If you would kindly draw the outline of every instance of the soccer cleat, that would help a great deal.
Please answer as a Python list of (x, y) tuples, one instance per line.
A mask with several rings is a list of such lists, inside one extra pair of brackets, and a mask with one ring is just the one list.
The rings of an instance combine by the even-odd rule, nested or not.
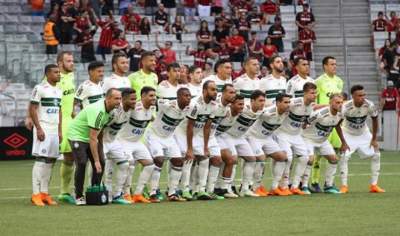
[(226, 198), (238, 198), (239, 196), (231, 191), (229, 191), (226, 189), (221, 189), (221, 192), (220, 192), (223, 197)]
[(307, 186), (303, 186), (302, 188), (301, 186), (301, 190), (306, 194), (304, 195), (310, 195), (311, 193), (308, 187)]
[(189, 201), (193, 200), (193, 197), (191, 193), (189, 192), (191, 191), (183, 191), (181, 194), (182, 198), (187, 199), (185, 200)]
[(290, 190), (293, 195), (305, 195), (305, 193), (298, 188), (293, 188), (291, 189)]
[(198, 191), (197, 198), (199, 200), (212, 200), (211, 196), (206, 192), (202, 191), (200, 191), (199, 193)]
[(45, 193), (41, 193), (41, 195), (43, 203), (47, 204), (48, 205), (53, 206), (57, 205), (57, 202), (53, 200), (51, 196), (49, 194)]
[(119, 197), (114, 197), (112, 201), (113, 204), (128, 205), (132, 204), (131, 203), (131, 201), (129, 201), (125, 200), (123, 196), (117, 196)]
[(283, 192), (280, 188), (276, 188), (274, 189), (273, 189), (270, 191), (273, 196), (288, 196), (288, 195), (284, 190)]
[(164, 196), (159, 189), (157, 191), (156, 189), (156, 194), (157, 198), (161, 201), (165, 200), (165, 197)]
[(239, 191), (237, 190), (236, 186), (232, 185), (231, 188), (232, 192), (236, 194), (237, 195), (239, 195)]
[(223, 200), (226, 199), (222, 196), (220, 196), (214, 193), (209, 193), (209, 195), (211, 198), (211, 200)]
[(244, 190), (242, 191), (238, 194), (242, 197), (259, 197), (259, 195), (250, 190)]
[(385, 191), (385, 190), (381, 188), (377, 185), (370, 185), (370, 193), (384, 193)]
[(74, 204), (76, 203), (74, 198), (68, 193), (62, 193), (64, 194), (60, 194), (57, 198), (58, 198), (58, 201), (70, 204)]
[(324, 189), (324, 193), (331, 194), (340, 194), (341, 192), (334, 186), (325, 186)]
[(347, 185), (343, 185), (340, 187), (340, 191), (343, 195), (344, 194), (348, 193), (349, 189), (348, 191), (348, 186)]
[(131, 197), (134, 203), (151, 203), (151, 201), (147, 199), (141, 194), (134, 194), (136, 195), (132, 195)]
[(280, 190), (286, 194), (286, 196), (289, 196), (294, 194), (290, 191), (290, 189), (286, 187), (286, 188), (279, 187)]
[(45, 205), (42, 199), (42, 195), (40, 193), (38, 194), (32, 194), (31, 201), (33, 205), (42, 207), (45, 206)]
[(134, 203), (131, 195), (129, 194), (124, 194), (123, 197), (124, 199), (132, 204)]
[(152, 203), (160, 203), (161, 201), (157, 196), (156, 194), (152, 194), (151, 196), (150, 194), (149, 201)]
[(319, 183), (312, 183), (309, 189), (310, 189), (311, 193), (322, 193), (322, 191), (319, 185)]
[(181, 195), (176, 194), (172, 194), (168, 196), (168, 199), (169, 201), (182, 202), (187, 200), (181, 197), (179, 196)]
[(81, 198), (78, 198), (74, 201), (77, 203), (74, 203), (78, 206), (86, 205), (86, 202), (85, 197), (79, 197)]
[(265, 188), (264, 186), (261, 186), (257, 188), (254, 192), (261, 197), (266, 197), (270, 194), (269, 193)]

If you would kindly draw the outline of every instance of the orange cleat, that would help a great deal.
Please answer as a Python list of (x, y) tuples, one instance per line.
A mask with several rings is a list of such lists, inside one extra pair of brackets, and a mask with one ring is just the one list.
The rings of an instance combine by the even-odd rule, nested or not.
[(340, 193), (344, 194), (348, 193), (349, 189), (348, 191), (348, 186), (346, 185), (342, 185), (340, 188)]
[(133, 194), (132, 196), (129, 194), (124, 194), (123, 198), (127, 201), (131, 203), (135, 203), (134, 202), (132, 198)]
[(38, 194), (32, 194), (31, 201), (33, 204), (33, 205), (42, 207), (46, 205), (44, 204), (42, 199), (42, 195), (40, 193)]
[(381, 188), (377, 185), (370, 185), (370, 193), (384, 193), (385, 191), (385, 190)]
[(41, 197), (43, 202), (48, 205), (53, 206), (58, 205), (56, 201), (53, 200), (51, 196), (47, 193), (41, 193)]
[(151, 203), (151, 201), (147, 199), (141, 194), (136, 194), (131, 196), (134, 203)]
[(305, 193), (298, 188), (293, 188), (290, 190), (292, 194), (297, 195), (305, 195)]
[(288, 189), (290, 188), (284, 187), (286, 188), (280, 187), (278, 188), (288, 196), (289, 196), (294, 194)]
[(261, 186), (257, 188), (254, 192), (261, 197), (267, 197), (269, 194), (267, 190), (266, 190), (264, 186)]
[(270, 193), (275, 196), (288, 196), (288, 194), (280, 189), (281, 188), (277, 188), (275, 189), (271, 189)]

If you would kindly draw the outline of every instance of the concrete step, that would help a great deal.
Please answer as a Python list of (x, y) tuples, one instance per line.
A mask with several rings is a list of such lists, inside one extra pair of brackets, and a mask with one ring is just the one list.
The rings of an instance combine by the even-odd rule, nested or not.
[(319, 36), (316, 43), (315, 42), (315, 46), (343, 46), (344, 44), (343, 39), (341, 38), (336, 38), (328, 37), (326, 38)]
[(366, 45), (364, 46), (370, 45), (370, 38), (368, 37), (353, 37), (349, 36), (351, 37), (346, 37), (346, 42), (348, 46), (352, 46), (355, 45), (353, 46)]

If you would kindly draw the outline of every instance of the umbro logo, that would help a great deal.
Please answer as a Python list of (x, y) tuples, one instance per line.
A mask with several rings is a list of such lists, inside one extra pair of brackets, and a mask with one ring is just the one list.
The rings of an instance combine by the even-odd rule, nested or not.
[(25, 137), (22, 136), (17, 133), (14, 133), (10, 135), (10, 136), (3, 140), (4, 143), (14, 148), (18, 148), (23, 145), (28, 141)]

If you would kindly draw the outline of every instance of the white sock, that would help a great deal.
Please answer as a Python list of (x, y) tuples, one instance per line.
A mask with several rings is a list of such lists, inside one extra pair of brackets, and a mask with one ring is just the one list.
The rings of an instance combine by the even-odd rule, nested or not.
[(285, 163), (285, 166), (281, 181), (280, 182), (279, 186), (282, 188), (287, 188), (289, 185), (289, 179), (290, 173), (293, 157), (291, 156), (289, 157), (288, 155), (287, 160)]
[(336, 172), (337, 166), (337, 164), (332, 164), (328, 162), (327, 167), (325, 174), (325, 185), (328, 187), (332, 187), (334, 183), (334, 177)]
[(302, 186), (306, 186), (307, 188), (309, 181), (309, 179), (311, 174), (312, 168), (312, 164), (310, 165), (311, 164), (307, 164), (305, 171), (302, 178)]
[(42, 170), (40, 182), (40, 192), (44, 193), (48, 193), (49, 182), (50, 182), (53, 165), (53, 163), (44, 163), (43, 167), (42, 165)]
[(221, 168), (216, 166), (210, 165), (208, 176), (207, 183), (207, 192), (211, 193), (214, 192), (215, 185), (217, 181), (218, 176), (220, 169)]
[(124, 185), (124, 194), (131, 194), (131, 188), (133, 176), (135, 168), (135, 165), (131, 163), (129, 163), (128, 171), (127, 174), (126, 179)]
[(207, 157), (207, 159), (200, 161), (198, 165), (198, 188), (199, 192), (205, 192), (207, 183), (207, 180), (209, 168), (209, 160)]
[(243, 172), (242, 187), (241, 191), (245, 191), (249, 189), (249, 186), (253, 178), (255, 168), (256, 164), (256, 162), (253, 162), (245, 161), (243, 165)]
[(341, 184), (347, 186), (348, 186), (348, 163), (349, 157), (348, 157), (345, 155), (344, 155), (340, 158), (339, 163), (340, 174), (341, 180)]
[(168, 182), (168, 194), (169, 196), (176, 193), (177, 188), (179, 183), (180, 178), (181, 180), (182, 171), (182, 167), (179, 167), (173, 166), (171, 163), (170, 168), (171, 166)]
[(225, 167), (225, 163), (223, 161), (222, 164), (221, 164), (217, 179), (216, 183), (214, 188), (220, 188), (218, 189), (222, 188), (222, 182), (223, 184), (222, 175), (223, 171)]
[(149, 180), (151, 176), (154, 169), (155, 164), (151, 164), (151, 165), (144, 166), (141, 173), (140, 173), (137, 185), (135, 190), (135, 194), (142, 194), (145, 185)]
[(152, 173), (150, 180), (151, 195), (156, 194), (156, 192), (159, 188), (159, 184), (161, 172), (162, 169), (160, 167), (156, 166), (155, 166)]
[(254, 174), (254, 179), (253, 190), (255, 190), (262, 185), (263, 176), (264, 176), (265, 161), (257, 161), (255, 165)]
[(371, 162), (371, 177), (370, 184), (373, 185), (377, 185), (380, 169), (380, 153), (377, 153), (372, 157)]
[(198, 171), (199, 165), (196, 163), (192, 163), (192, 166), (190, 172), (190, 182), (189, 186), (187, 186), (185, 190), (192, 190), (193, 192), (197, 192), (199, 191), (198, 184)]
[(33, 194), (35, 194), (35, 195), (40, 193), (40, 188), (42, 172), (42, 169), (45, 164), (44, 162), (36, 161), (35, 161), (33, 166), (32, 173), (32, 186)]
[[(129, 169), (129, 164), (128, 162), (125, 162), (121, 163), (117, 163), (116, 168), (117, 166), (116, 180), (114, 196), (117, 197), (122, 195), (122, 193), (125, 181), (126, 181)], [(111, 176), (111, 184), (112, 182), (112, 174)]]
[(228, 190), (231, 191), (232, 185), (235, 185), (235, 180), (236, 174), (237, 164), (234, 164), (232, 168), (231, 177), (231, 182), (228, 187)]
[(274, 189), (278, 188), (279, 182), (283, 177), (283, 174), (286, 166), (286, 162), (284, 161), (278, 161), (272, 160), (273, 172), (273, 178), (271, 188)]
[(105, 160), (104, 175), (104, 183), (109, 193), (109, 200), (113, 195), (112, 184), (113, 166), (113, 160), (107, 159)]
[(300, 156), (298, 159), (296, 166), (292, 183), (292, 188), (298, 188), (299, 186), (301, 177), (303, 176), (306, 168), (309, 157), (307, 156)]
[[(189, 162), (184, 162), (181, 173), (180, 185), (180, 189), (183, 191), (189, 190), (190, 179), (190, 175), (193, 161), (187, 161)], [(169, 165), (172, 166), (172, 164)]]

